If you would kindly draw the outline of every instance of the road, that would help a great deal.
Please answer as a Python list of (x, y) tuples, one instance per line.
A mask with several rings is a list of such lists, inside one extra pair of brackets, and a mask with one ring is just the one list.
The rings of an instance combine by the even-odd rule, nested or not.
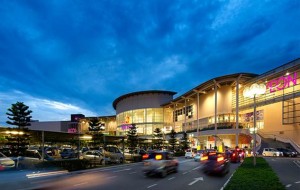
[(282, 184), (289, 190), (299, 190), (300, 188), (300, 158), (295, 158), (277, 157), (265, 157), (266, 160), (272, 168), (279, 178)]
[(127, 190), (161, 190), (165, 189), (180, 190), (194, 190), (199, 189), (220, 190), (228, 180), (231, 175), (240, 164), (230, 164), (231, 169), (229, 173), (223, 177), (213, 176), (209, 176), (201, 172), (201, 164), (190, 159), (179, 158), (179, 168), (178, 173), (173, 173), (168, 175), (164, 178), (156, 177), (145, 177), (142, 172), (142, 163), (129, 164), (97, 169), (80, 171), (68, 173), (64, 173), (53, 176), (45, 176), (48, 174), (27, 175), (27, 179), (21, 177), (5, 182), (0, 182), (1, 190), (16, 190), (39, 189), (58, 189), (77, 190), (82, 189), (95, 190), (93, 189), (114, 190), (118, 189)]

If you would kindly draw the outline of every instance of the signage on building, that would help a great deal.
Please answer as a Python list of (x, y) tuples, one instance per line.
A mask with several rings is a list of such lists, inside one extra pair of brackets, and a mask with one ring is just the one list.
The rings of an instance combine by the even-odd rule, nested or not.
[(77, 129), (75, 128), (69, 128), (68, 131), (68, 133), (77, 133)]
[(276, 92), (276, 91), (285, 89), (286, 88), (290, 87), (291, 84), (293, 86), (297, 84), (297, 72), (296, 72), (292, 75), (294, 76), (288, 75), (282, 76), (278, 78), (272, 80), (268, 82), (267, 83), (266, 87), (268, 88), (266, 89), (270, 89), (270, 93)]
[[(251, 113), (247, 113), (243, 115), (243, 118), (244, 122), (253, 122), (254, 118), (253, 112), (249, 112)], [(258, 110), (260, 111), (256, 111), (256, 119), (257, 121), (264, 120), (264, 111), (262, 110)]]

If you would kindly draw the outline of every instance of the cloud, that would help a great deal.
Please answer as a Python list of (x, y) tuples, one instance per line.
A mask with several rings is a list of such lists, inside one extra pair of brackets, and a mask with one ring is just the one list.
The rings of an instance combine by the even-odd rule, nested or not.
[(6, 115), (6, 110), (12, 106), (10, 105), (18, 102), (16, 101), (22, 102), (29, 107), (29, 109), (33, 111), (31, 115), (33, 120), (48, 121), (57, 121), (70, 120), (70, 115), (79, 113), (83, 114), (87, 116), (97, 116), (97, 114), (85, 108), (82, 108), (76, 105), (71, 104), (67, 103), (59, 102), (47, 99), (43, 99), (32, 96), (17, 90), (4, 93), (0, 93), (0, 99), (1, 107), (7, 109), (2, 109), (0, 113), (0, 123), (4, 124), (7, 120)]

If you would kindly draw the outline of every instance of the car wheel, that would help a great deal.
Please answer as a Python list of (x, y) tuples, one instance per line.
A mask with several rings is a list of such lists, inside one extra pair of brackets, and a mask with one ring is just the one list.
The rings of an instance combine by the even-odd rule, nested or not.
[(123, 158), (120, 158), (119, 162), (121, 163), (119, 164), (123, 164)]
[(174, 169), (174, 173), (178, 173), (178, 167), (175, 167)]
[(275, 158), (277, 156), (275, 152), (273, 155)]
[(167, 173), (166, 169), (165, 171), (164, 169), (161, 173), (161, 177), (163, 178), (166, 177)]
[(102, 160), (104, 159), (100, 160), (100, 165), (104, 165), (104, 160)]

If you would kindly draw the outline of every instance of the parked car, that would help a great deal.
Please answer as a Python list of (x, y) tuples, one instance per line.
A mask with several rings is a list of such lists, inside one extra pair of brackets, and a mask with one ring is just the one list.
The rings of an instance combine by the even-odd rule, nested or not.
[[(36, 164), (38, 164), (42, 162), (43, 161), (42, 152), (37, 150), (26, 150), (24, 153), (24, 155), (20, 156), (15, 159), (17, 167), (17, 168), (21, 169), (34, 168)], [(55, 160), (52, 157), (47, 154), (44, 154), (44, 161), (48, 161)]]
[(219, 174), (224, 175), (230, 172), (230, 165), (229, 161), (224, 153), (216, 152), (212, 152), (205, 156), (203, 156), (203, 159), (201, 159), (203, 163), (203, 167), (202, 169), (204, 173), (211, 174)]
[(142, 161), (144, 162), (143, 171), (146, 176), (149, 176), (158, 175), (162, 177), (165, 177), (168, 173), (175, 172), (175, 174), (178, 170), (178, 167), (179, 163), (175, 158), (174, 160), (173, 154), (172, 154), (168, 152), (154, 152), (149, 155), (150, 159)]
[(124, 154), (125, 160), (134, 161), (141, 161), (147, 157), (143, 156), (148, 154), (147, 153), (145, 150), (141, 149), (133, 149), (135, 150), (131, 150), (124, 152)]
[(0, 171), (11, 169), (15, 168), (15, 164), (14, 160), (13, 160), (2, 153), (0, 151)]
[(94, 164), (98, 164), (103, 165), (109, 162), (110, 162), (110, 158), (104, 158), (104, 156), (100, 151), (94, 150), (89, 150), (91, 151), (87, 151), (82, 154), (80, 158), (83, 159), (87, 160)]
[(272, 148), (264, 148), (262, 154), (264, 156), (283, 156), (283, 153), (282, 152), (277, 150), (278, 149)]
[(60, 155), (62, 159), (69, 158), (76, 158), (78, 157), (78, 153), (74, 152), (76, 151), (71, 148), (64, 148), (60, 153)]
[(277, 148), (277, 150), (283, 153), (283, 156), (288, 157), (297, 157), (298, 153), (295, 151), (285, 148)]
[(123, 163), (124, 161), (124, 156), (122, 151), (116, 146), (106, 146), (103, 151), (102, 147), (100, 150), (100, 152), (104, 153), (105, 157), (106, 157), (110, 158), (110, 162), (115, 163)]

